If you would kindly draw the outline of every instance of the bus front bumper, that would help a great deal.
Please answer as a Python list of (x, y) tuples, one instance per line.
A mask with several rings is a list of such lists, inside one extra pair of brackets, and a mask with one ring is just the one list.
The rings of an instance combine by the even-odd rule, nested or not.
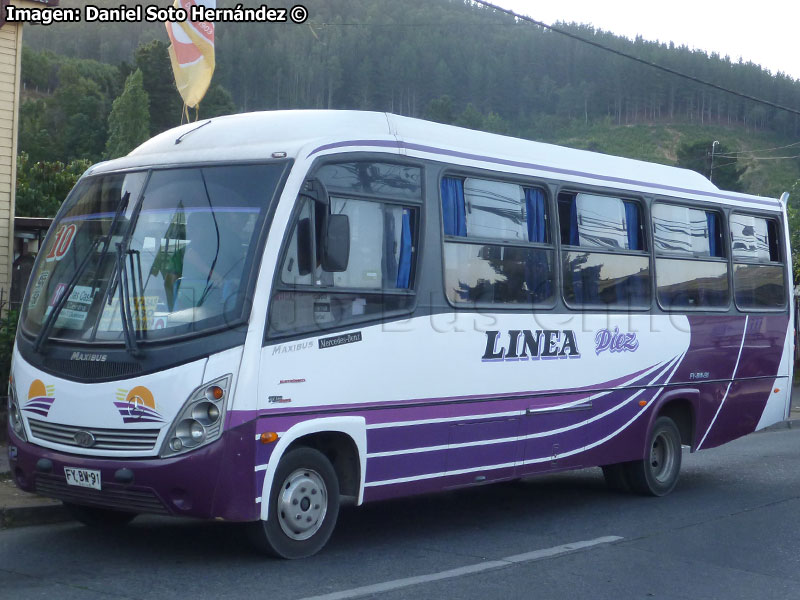
[[(255, 482), (253, 462), (253, 455), (254, 423), (249, 423), (223, 433), (219, 440), (194, 451), (176, 457), (136, 459), (90, 457), (53, 450), (20, 440), (9, 427), (8, 447), (10, 471), (18, 487), (25, 491), (81, 505), (131, 512), (241, 521), (257, 520), (260, 516), (260, 505), (256, 503)], [(67, 483), (66, 469), (85, 469), (100, 472), (99, 490)]]

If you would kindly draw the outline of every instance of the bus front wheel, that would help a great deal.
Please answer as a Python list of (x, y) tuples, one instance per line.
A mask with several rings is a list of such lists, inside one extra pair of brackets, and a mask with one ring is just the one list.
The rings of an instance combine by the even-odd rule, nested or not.
[(656, 419), (649, 434), (645, 457), (641, 460), (637, 460), (626, 464), (626, 471), (627, 479), (633, 490), (644, 495), (663, 496), (671, 492), (677, 484), (681, 466), (682, 452), (681, 437), (677, 426), (671, 418), (662, 416)]
[(339, 485), (335, 471), (327, 457), (316, 449), (303, 447), (288, 452), (278, 464), (270, 494), (269, 516), (267, 520), (250, 524), (250, 536), (257, 548), (266, 553), (280, 558), (295, 559), (311, 556), (321, 550), (330, 538), (337, 520), (339, 507)]

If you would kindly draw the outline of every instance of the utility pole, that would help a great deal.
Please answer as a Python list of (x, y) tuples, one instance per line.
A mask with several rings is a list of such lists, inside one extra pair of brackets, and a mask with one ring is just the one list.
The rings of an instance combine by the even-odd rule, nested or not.
[(714, 159), (715, 149), (718, 144), (719, 146), (719, 141), (714, 140), (712, 144), (711, 157), (710, 172), (709, 179), (713, 184), (713, 177)]

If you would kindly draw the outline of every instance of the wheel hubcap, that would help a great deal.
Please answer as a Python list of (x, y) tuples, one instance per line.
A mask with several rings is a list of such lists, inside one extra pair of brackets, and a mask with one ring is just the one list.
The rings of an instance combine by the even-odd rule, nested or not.
[(654, 437), (651, 448), (650, 459), (650, 465), (652, 473), (656, 480), (663, 483), (670, 478), (673, 468), (675, 460), (675, 453), (674, 448), (667, 436), (662, 433), (660, 433)]
[(327, 509), (327, 491), (324, 481), (320, 475), (311, 469), (298, 469), (290, 474), (284, 481), (277, 502), (278, 519), (283, 532), (293, 540), (304, 540), (313, 536), (320, 528), (324, 521)]

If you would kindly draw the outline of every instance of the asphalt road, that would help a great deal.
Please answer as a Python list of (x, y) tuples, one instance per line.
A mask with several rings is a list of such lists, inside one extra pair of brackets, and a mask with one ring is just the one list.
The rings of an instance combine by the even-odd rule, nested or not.
[(598, 468), (449, 493), (343, 509), (337, 529), (328, 547), (315, 558), (291, 562), (264, 559), (251, 552), (239, 527), (229, 524), (147, 517), (116, 531), (94, 531), (73, 523), (0, 531), (0, 597), (17, 599), (222, 598), (340, 599), (374, 597), (382, 600), (460, 598), (482, 600), (497, 598), (573, 599), (792, 599), (800, 599), (800, 428), (759, 433), (716, 449), (685, 456), (682, 477), (673, 495), (658, 499), (607, 492)]

